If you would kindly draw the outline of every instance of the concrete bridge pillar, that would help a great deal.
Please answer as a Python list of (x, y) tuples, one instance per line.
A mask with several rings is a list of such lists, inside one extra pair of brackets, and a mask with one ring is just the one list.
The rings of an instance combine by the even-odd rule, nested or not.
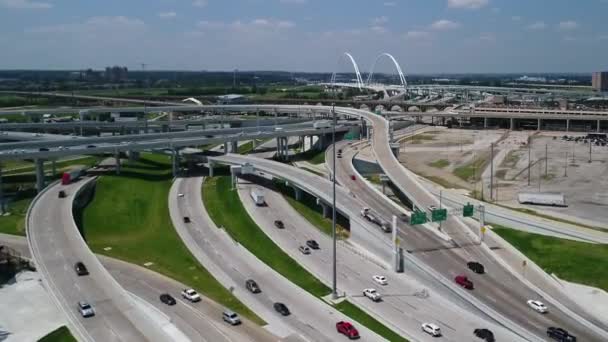
[(309, 145), (310, 147), (308, 148), (312, 150), (314, 141), (313, 135), (310, 135), (309, 138)]
[(367, 126), (366, 129), (366, 140), (369, 140), (371, 137), (371, 127)]
[(601, 120), (598, 119), (597, 122), (597, 133), (600, 133), (601, 124)]
[(325, 145), (325, 138), (324, 134), (323, 134), (319, 135), (318, 151), (319, 150), (323, 150), (323, 149)]
[(278, 137), (277, 136), (276, 141), (277, 157), (280, 159), (282, 155), (282, 150), (281, 145), (282, 141), (280, 137)]
[(541, 129), (541, 125), (542, 123), (540, 118), (538, 119), (537, 120), (537, 131), (540, 131)]
[(128, 151), (127, 153), (130, 161), (135, 161), (139, 160), (140, 153), (136, 151)]
[(323, 217), (326, 218), (330, 218), (332, 214), (332, 208), (324, 203), (320, 203), (321, 207), (322, 207)]
[(173, 177), (177, 177), (179, 173), (179, 149), (173, 149), (172, 154), (172, 171)]
[(117, 151), (115, 154), (115, 164), (116, 174), (119, 175), (120, 175), (121, 163), (120, 156), (120, 152)]
[(283, 139), (284, 155), (286, 160), (289, 159), (289, 144), (288, 137), (283, 137)]
[(569, 132), (570, 124), (570, 119), (567, 119), (566, 122), (566, 132)]
[(4, 214), (6, 212), (6, 208), (5, 204), (3, 188), (2, 179), (1, 168), (0, 171), (0, 214)]
[(514, 129), (514, 118), (510, 118), (510, 124), (509, 129), (512, 130)]
[(294, 186), (293, 189), (294, 189), (295, 199), (298, 201), (300, 201), (302, 198), (303, 193), (301, 189), (297, 187)]
[(37, 192), (39, 193), (44, 189), (45, 185), (44, 163), (44, 161), (45, 160), (37, 158), (39, 159), (35, 159), (36, 175), (36, 184)]
[(252, 144), (254, 151), (257, 147), (257, 139), (254, 138), (252, 141)]
[(229, 152), (234, 153), (238, 153), (238, 141), (232, 141), (231, 144), (231, 151)]
[(486, 117), (484, 117), (484, 129), (487, 129), (488, 127), (488, 118)]
[(224, 142), (224, 147), (223, 151), (224, 149), (224, 154), (227, 154), (228, 152), (228, 142)]
[(209, 172), (209, 177), (214, 177), (214, 163), (210, 161), (208, 164)]

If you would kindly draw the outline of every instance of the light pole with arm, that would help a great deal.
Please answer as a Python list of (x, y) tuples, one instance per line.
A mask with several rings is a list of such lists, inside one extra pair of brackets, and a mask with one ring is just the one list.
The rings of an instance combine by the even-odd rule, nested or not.
[(332, 105), (333, 125), (332, 132), (332, 142), (333, 146), (332, 150), (333, 168), (332, 184), (333, 188), (333, 201), (332, 206), (333, 210), (332, 215), (332, 226), (333, 248), (333, 261), (332, 284), (332, 297), (334, 300), (338, 298), (337, 289), (337, 265), (336, 250), (337, 246), (336, 227), (336, 176), (337, 172), (336, 167), (336, 145), (335, 132), (336, 120), (335, 105), (333, 102)]

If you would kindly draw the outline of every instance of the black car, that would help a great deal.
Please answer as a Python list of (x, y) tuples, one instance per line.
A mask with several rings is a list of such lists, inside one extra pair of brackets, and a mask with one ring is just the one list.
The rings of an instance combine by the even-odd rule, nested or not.
[(165, 304), (171, 306), (176, 304), (176, 300), (170, 295), (168, 293), (164, 293), (160, 295), (160, 301)]
[(475, 336), (486, 341), (487, 342), (494, 342), (495, 340), (493, 333), (489, 330), (484, 328), (485, 329), (475, 329), (474, 332)]
[(280, 220), (275, 220), (274, 223), (275, 226), (280, 229), (284, 229), (284, 223)]
[(183, 218), (184, 223), (189, 223), (191, 222), (190, 218), (186, 216), (186, 217)]
[(45, 148), (43, 147), (38, 149), (40, 150), (38, 151), (42, 152), (49, 151), (49, 148)]
[(485, 273), (485, 269), (483, 265), (481, 263), (472, 261), (467, 263), (468, 268), (472, 270), (474, 272), (478, 274), (483, 274)]
[(261, 290), (257, 283), (252, 279), (248, 279), (246, 282), (246, 287), (250, 292), (255, 293), (260, 293), (261, 291)]
[(565, 330), (561, 328), (553, 327), (549, 327), (547, 330), (547, 336), (553, 339), (554, 340), (562, 342), (576, 342), (576, 339), (577, 340), (575, 336), (571, 335)]
[(59, 191), (58, 196), (58, 198), (65, 198), (66, 196), (66, 194), (64, 190), (60, 190), (62, 191)]
[(306, 240), (306, 245), (312, 249), (316, 249), (315, 250), (319, 249), (319, 244), (314, 240), (308, 240), (307, 242)]
[(278, 302), (277, 302), (273, 304), (275, 310), (281, 314), (281, 315), (286, 316), (290, 315), (290, 312), (286, 305), (282, 303)]
[(96, 145), (88, 145), (87, 148), (96, 148)]
[(74, 266), (75, 272), (76, 272), (78, 276), (82, 276), (89, 275), (89, 273), (85, 265), (81, 262), (77, 262)]

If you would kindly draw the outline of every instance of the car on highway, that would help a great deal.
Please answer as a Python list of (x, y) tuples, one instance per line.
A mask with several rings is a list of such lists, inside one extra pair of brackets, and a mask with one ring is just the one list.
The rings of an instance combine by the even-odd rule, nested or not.
[(80, 262), (76, 262), (74, 266), (75, 271), (78, 276), (82, 276), (89, 275), (89, 273), (86, 267), (83, 262), (79, 261)]
[(180, 198), (184, 197), (184, 194), (182, 193), (178, 193), (177, 197)]
[(275, 220), (274, 223), (275, 226), (280, 229), (284, 229), (284, 223), (280, 220)]
[(421, 327), (422, 331), (426, 332), (426, 333), (431, 335), (434, 337), (440, 337), (442, 334), (440, 329), (436, 324), (430, 323), (424, 322), (426, 323), (422, 323)]
[(312, 249), (317, 250), (320, 248), (318, 243), (314, 240), (311, 239), (306, 241), (306, 245)]
[(222, 319), (226, 322), (232, 325), (236, 325), (241, 324), (241, 321), (238, 315), (232, 311), (230, 310), (225, 310), (222, 314)]
[(350, 176), (351, 180), (355, 181), (356, 180), (356, 176), (354, 175), (352, 175)]
[(463, 275), (459, 275), (454, 278), (454, 279), (457, 284), (466, 289), (470, 290), (474, 289), (474, 287), (473, 282), (469, 280), (467, 276)]
[(387, 279), (385, 276), (379, 275), (374, 275), (372, 278), (375, 282), (381, 285), (386, 285), (388, 284)]
[(485, 273), (485, 269), (483, 265), (481, 263), (473, 261), (467, 263), (468, 268), (472, 270), (474, 272), (478, 274), (483, 274)]
[(290, 315), (290, 311), (289, 310), (285, 304), (280, 302), (275, 302), (273, 305), (275, 311), (279, 312), (282, 316), (286, 316)]
[(543, 314), (548, 312), (548, 308), (545, 305), (545, 304), (537, 300), (528, 300), (527, 303), (532, 309), (540, 313), (544, 313)]
[(306, 246), (301, 245), (300, 247), (299, 245), (299, 249), (301, 253), (307, 255), (311, 253), (310, 248)]
[(246, 288), (251, 292), (255, 294), (256, 293), (260, 293), (261, 291), (261, 290), (258, 284), (252, 279), (248, 279), (246, 282)]
[(79, 302), (78, 303), (78, 310), (83, 317), (86, 318), (90, 317), (95, 316), (95, 311), (91, 305), (87, 302), (85, 301), (81, 301)]
[(428, 208), (429, 212), (433, 212), (433, 211), (438, 209), (435, 205), (432, 205), (428, 206)]
[(176, 300), (171, 295), (167, 293), (164, 293), (160, 295), (160, 301), (165, 304), (171, 306), (176, 304)]
[(43, 148), (39, 148), (40, 153), (41, 152), (44, 152), (49, 151), (49, 148), (41, 147)]
[(98, 146), (94, 145), (87, 145), (86, 149), (87, 148), (91, 149), (89, 148), (95, 148)]
[(486, 341), (487, 342), (495, 342), (495, 338), (493, 332), (488, 329), (483, 328), (481, 329), (475, 329), (474, 331), (474, 335), (481, 339)]
[(377, 302), (381, 301), (382, 297), (381, 296), (375, 289), (371, 288), (368, 288), (363, 290), (363, 295), (368, 298), (375, 302)]
[(555, 327), (549, 327), (547, 330), (547, 336), (552, 339), (557, 341), (564, 342), (573, 342), (577, 341), (576, 337), (572, 335), (569, 334), (569, 332), (561, 328)]
[(59, 191), (58, 196), (58, 198), (65, 198), (67, 195), (65, 191), (64, 190), (60, 190), (62, 191)]
[(191, 221), (189, 217), (185, 216), (184, 218), (183, 216), (183, 222), (186, 223), (190, 223)]
[(181, 294), (184, 299), (186, 299), (191, 302), (197, 302), (201, 301), (201, 298), (199, 294), (193, 289), (189, 288), (190, 289), (186, 289), (182, 290)]
[(356, 339), (360, 338), (360, 336), (358, 331), (350, 322), (340, 321), (336, 323), (336, 328), (339, 333), (344, 335), (348, 337), (350, 339)]

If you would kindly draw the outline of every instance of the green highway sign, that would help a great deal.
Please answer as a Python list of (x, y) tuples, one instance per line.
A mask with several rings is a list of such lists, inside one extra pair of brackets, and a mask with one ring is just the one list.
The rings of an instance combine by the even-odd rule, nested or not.
[(463, 217), (473, 217), (474, 213), (474, 205), (467, 203), (463, 208)]
[(415, 211), (411, 214), (410, 221), (410, 225), (417, 225), (427, 223), (428, 221), (426, 212), (419, 211)]
[(447, 209), (436, 209), (431, 212), (431, 218), (432, 222), (438, 222), (447, 220)]

